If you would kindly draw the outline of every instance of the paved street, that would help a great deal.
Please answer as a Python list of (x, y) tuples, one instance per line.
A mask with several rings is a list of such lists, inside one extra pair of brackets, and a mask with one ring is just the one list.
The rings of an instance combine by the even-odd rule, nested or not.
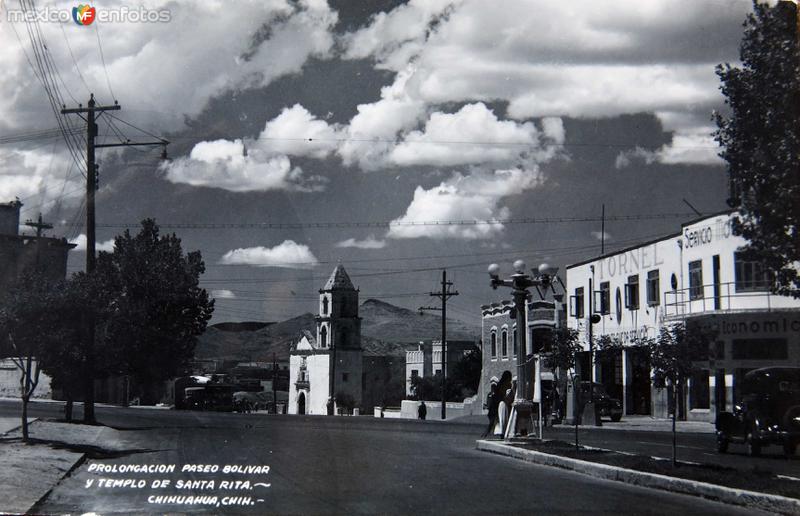
[[(475, 451), (475, 440), (481, 431), (480, 425), (359, 418), (247, 415), (140, 409), (98, 408), (98, 419), (108, 425), (126, 429), (126, 442), (146, 451), (113, 457), (89, 458), (35, 509), (47, 514), (95, 511), (99, 513), (158, 512), (351, 514), (356, 513), (458, 513), (462, 514), (569, 513), (573, 512), (659, 514), (689, 513), (728, 514), (745, 512), (712, 502), (604, 481)], [(176, 465), (175, 473), (119, 473), (121, 465)], [(224, 465), (269, 466), (269, 472), (223, 473)], [(61, 406), (39, 402), (32, 409), (32, 416), (56, 416)], [(219, 465), (216, 473), (180, 472), (186, 464)], [(202, 505), (179, 504), (176, 498), (155, 499), (159, 496), (204, 496)], [(12, 415), (16, 404), (0, 401), (0, 415)], [(199, 482), (178, 490), (178, 481), (213, 481), (215, 485)], [(152, 488), (153, 480), (170, 479), (168, 488)], [(106, 482), (119, 481), (117, 487), (107, 487)], [(135, 487), (140, 480), (146, 487)]]

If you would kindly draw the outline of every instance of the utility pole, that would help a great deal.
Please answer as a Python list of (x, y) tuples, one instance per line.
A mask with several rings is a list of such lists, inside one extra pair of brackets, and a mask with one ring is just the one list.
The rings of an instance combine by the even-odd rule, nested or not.
[(37, 268), (40, 267), (40, 255), (41, 243), (39, 240), (42, 236), (43, 230), (53, 228), (52, 224), (43, 222), (41, 211), (38, 216), (38, 221), (34, 221), (29, 219), (25, 221), (25, 225), (36, 229), (36, 235), (37, 239), (36, 244), (36, 264)]
[(24, 222), (24, 225), (31, 227), (36, 229), (36, 234), (37, 238), (41, 238), (43, 230), (50, 229), (54, 228), (52, 224), (43, 222), (42, 214), (39, 213), (37, 222), (29, 219)]
[[(96, 263), (96, 236), (95, 193), (99, 186), (97, 175), (98, 168), (96, 163), (95, 154), (97, 148), (114, 147), (161, 145), (166, 149), (168, 141), (161, 139), (157, 142), (133, 142), (129, 141), (112, 144), (96, 144), (95, 139), (98, 134), (97, 116), (109, 111), (116, 111), (122, 108), (115, 100), (114, 105), (97, 106), (92, 92), (86, 108), (80, 105), (76, 108), (67, 108), (62, 105), (61, 114), (76, 114), (87, 122), (86, 155), (86, 205), (87, 209), (86, 218), (86, 272), (88, 276), (94, 272)], [(84, 422), (94, 422), (94, 350), (95, 328), (93, 315), (89, 312), (85, 316), (86, 326), (86, 340), (87, 352), (86, 369), (84, 373)]]
[(446, 270), (442, 270), (441, 290), (437, 292), (431, 292), (430, 296), (439, 298), (441, 301), (441, 307), (420, 307), (418, 312), (429, 311), (441, 311), (442, 316), (441, 337), (442, 371), (442, 396), (441, 419), (446, 419), (446, 393), (447, 361), (447, 347), (446, 343), (447, 335), (447, 328), (446, 324), (447, 314), (446, 310), (447, 304), (447, 300), (451, 297), (459, 295), (458, 291), (450, 291), (450, 287), (454, 286), (452, 282), (447, 281), (447, 275)]

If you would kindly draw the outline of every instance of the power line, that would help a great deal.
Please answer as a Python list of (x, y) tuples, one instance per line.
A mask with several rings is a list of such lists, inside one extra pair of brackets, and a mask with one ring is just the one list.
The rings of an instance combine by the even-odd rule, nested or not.
[[(236, 223), (159, 223), (159, 227), (167, 229), (206, 230), (255, 229), (322, 229), (345, 228), (387, 228), (395, 226), (472, 226), (495, 225), (528, 224), (540, 224), (596, 222), (602, 219), (597, 216), (586, 216), (584, 217), (534, 217), (480, 220), (433, 220), (405, 221), (401, 220), (383, 221), (309, 222), (285, 223), (254, 222)], [(692, 213), (662, 213), (660, 214), (647, 214), (606, 216), (605, 221), (633, 221), (692, 217)], [(125, 229), (139, 226), (141, 223), (109, 223), (105, 224), (97, 224), (97, 227)]]

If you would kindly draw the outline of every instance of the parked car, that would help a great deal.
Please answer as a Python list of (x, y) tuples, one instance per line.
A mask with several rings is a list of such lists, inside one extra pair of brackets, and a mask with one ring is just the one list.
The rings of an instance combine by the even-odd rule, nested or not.
[(612, 421), (617, 422), (621, 421), (623, 411), (621, 401), (612, 397), (608, 394), (604, 385), (596, 382), (583, 381), (581, 384), (581, 398), (583, 403), (588, 402), (590, 398), (590, 389), (592, 392), (592, 398), (599, 408), (600, 417), (609, 417)]
[(717, 446), (720, 453), (726, 452), (730, 443), (744, 443), (747, 447), (748, 455), (759, 456), (762, 447), (772, 444), (782, 444), (786, 455), (793, 455), (800, 441), (800, 367), (768, 367), (750, 371), (744, 376), (741, 386), (741, 402), (736, 404), (733, 412), (720, 412), (716, 420)]

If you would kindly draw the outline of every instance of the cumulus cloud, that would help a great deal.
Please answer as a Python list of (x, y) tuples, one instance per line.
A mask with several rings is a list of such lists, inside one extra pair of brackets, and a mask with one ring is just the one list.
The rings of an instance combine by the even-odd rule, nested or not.
[[(73, 250), (80, 251), (87, 251), (87, 237), (85, 234), (81, 234), (76, 237), (68, 241), (73, 244), (78, 244)], [(96, 252), (109, 252), (109, 253), (114, 251), (114, 239), (110, 239), (105, 241), (100, 242), (96, 242), (95, 247)]]
[(298, 156), (309, 156), (320, 159), (325, 158), (337, 149), (341, 137), (338, 126), (329, 124), (323, 120), (319, 120), (300, 104), (296, 104), (290, 108), (286, 108), (274, 119), (268, 122), (259, 136), (260, 143), (274, 152)]
[[(748, 0), (735, 0), (721, 12), (716, 5), (692, 0), (651, 1), (623, 0), (610, 10), (607, 5), (586, 0), (564, 3), (529, 0), (500, 0), (496, 2), (465, 0), (458, 2), (412, 2), (374, 17), (370, 24), (346, 38), (346, 57), (373, 57), (381, 67), (409, 74), (404, 78), (402, 96), (422, 104), (426, 111), (445, 104), (484, 101), (507, 101), (507, 116), (522, 121), (544, 117), (611, 117), (642, 112), (673, 113), (673, 123), (664, 128), (677, 133), (673, 146), (663, 149), (658, 158), (668, 163), (713, 163), (713, 153), (678, 151), (685, 139), (697, 140), (696, 122), (685, 123), (689, 115), (703, 114), (702, 129), (710, 133), (709, 112), (723, 103), (713, 65), (736, 59), (735, 51), (741, 37), (741, 21), (750, 8)], [(400, 162), (414, 160), (412, 148), (403, 147), (395, 153)], [(709, 44), (708, 34), (714, 34), (713, 44)], [(415, 130), (414, 138), (427, 133)]]
[[(516, 168), (491, 172), (476, 171), (469, 175), (455, 174), (448, 180), (435, 187), (427, 190), (420, 186), (416, 188), (413, 198), (404, 215), (391, 222), (387, 237), (397, 239), (426, 237), (431, 238), (448, 238), (481, 239), (494, 237), (505, 229), (502, 220), (510, 217), (509, 208), (500, 205), (503, 198), (512, 195), (518, 194), (535, 187), (541, 182), (541, 176), (537, 169), (524, 169)], [(467, 224), (450, 225), (414, 224), (424, 221), (438, 221), (463, 221)]]
[(400, 134), (415, 127), (425, 115), (425, 103), (409, 95), (408, 83), (414, 75), (415, 66), (409, 65), (395, 77), (393, 84), (382, 88), (380, 100), (357, 106), (357, 113), (350, 121), (346, 131), (347, 140), (337, 150), (345, 165), (358, 164), (363, 170), (375, 170), (385, 165), (387, 156), (394, 146)]
[(362, 240), (358, 240), (353, 237), (337, 243), (335, 247), (344, 248), (373, 249), (381, 249), (387, 246), (387, 242), (382, 239), (378, 239), (373, 235), (369, 235), (368, 237)]
[[(422, 131), (413, 131), (405, 135), (405, 141), (396, 146), (391, 152), (390, 159), (393, 163), (404, 166), (418, 165), (450, 166), (498, 162), (506, 162), (529, 155), (535, 149), (540, 149), (539, 140), (541, 133), (532, 122), (518, 123), (514, 121), (500, 120), (484, 103), (466, 104), (458, 112), (451, 114), (437, 112), (431, 114)], [(556, 121), (549, 119), (546, 125), (553, 136), (563, 141), (563, 126), (559, 134)]]
[(711, 134), (703, 130), (691, 131), (684, 134), (680, 133), (673, 134), (671, 141), (656, 150), (649, 150), (639, 147), (623, 151), (618, 154), (615, 161), (616, 169), (626, 168), (636, 162), (648, 165), (655, 163), (672, 164), (717, 165), (723, 165), (724, 161), (718, 155), (719, 147)]
[(262, 267), (272, 267), (302, 269), (309, 269), (318, 264), (318, 260), (306, 245), (296, 243), (292, 240), (287, 240), (271, 248), (261, 246), (246, 248), (240, 248), (229, 251), (222, 256), (219, 263), (225, 265), (248, 265)]
[(218, 289), (216, 290), (212, 290), (211, 295), (213, 298), (224, 299), (236, 299), (236, 296), (234, 292), (228, 289)]
[(170, 162), (163, 163), (160, 167), (168, 181), (196, 186), (216, 187), (236, 192), (279, 190), (302, 191), (317, 191), (323, 188), (324, 180), (318, 177), (305, 177), (300, 167), (293, 167), (288, 156), (275, 154), (258, 146), (247, 148), (241, 139), (202, 142), (195, 145), (188, 157), (182, 157)]

